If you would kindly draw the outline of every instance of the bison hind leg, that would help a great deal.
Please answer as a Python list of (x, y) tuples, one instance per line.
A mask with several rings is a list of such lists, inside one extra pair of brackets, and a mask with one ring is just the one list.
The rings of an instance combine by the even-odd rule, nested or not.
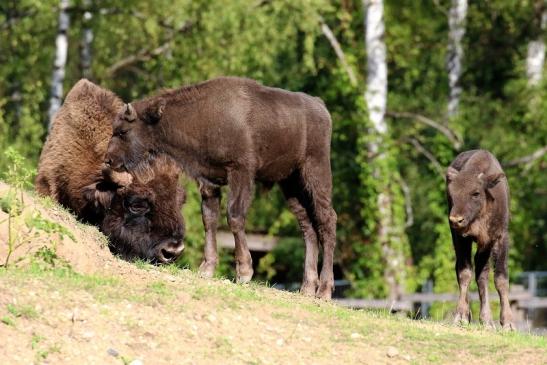
[(327, 153), (317, 158), (310, 157), (301, 170), (303, 184), (311, 199), (312, 212), (311, 216), (314, 227), (319, 243), (323, 248), (322, 265), (319, 282), (319, 286), (316, 293), (317, 298), (329, 300), (334, 289), (333, 261), (334, 251), (336, 243), (336, 226), (337, 216), (332, 206), (332, 178), (329, 155)]
[(228, 224), (234, 236), (235, 246), (236, 276), (237, 283), (246, 283), (250, 281), (253, 275), (252, 258), (247, 244), (245, 232), (245, 224), (247, 212), (251, 202), (254, 178), (254, 175), (245, 169), (234, 169), (228, 173), (228, 185), (229, 189), (228, 204)]
[(318, 256), (319, 252), (318, 239), (310, 217), (312, 210), (311, 196), (304, 190), (301, 174), (297, 171), (288, 178), (280, 182), (280, 186), (287, 201), (288, 207), (295, 216), (300, 226), (305, 244), (305, 256), (303, 280), (300, 291), (303, 295), (310, 296), (315, 296), (319, 284), (318, 271)]

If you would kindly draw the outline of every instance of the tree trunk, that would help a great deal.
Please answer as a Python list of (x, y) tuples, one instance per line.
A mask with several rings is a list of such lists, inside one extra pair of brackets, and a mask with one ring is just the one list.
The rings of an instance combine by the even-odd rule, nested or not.
[(93, 31), (91, 27), (91, 21), (93, 17), (93, 13), (91, 11), (91, 0), (84, 0), (83, 4), (85, 9), (83, 16), (82, 25), (83, 28), (80, 49), (80, 68), (82, 77), (87, 78), (91, 78), (91, 66), (92, 60), (91, 47), (93, 39)]
[(540, 83), (544, 67), (546, 46), (544, 39), (545, 34), (544, 33), (547, 26), (547, 5), (542, 9), (540, 24), (540, 33), (537, 39), (530, 42), (529, 41), (526, 64), (526, 68), (529, 85), (534, 86)]
[(376, 166), (373, 173), (378, 181), (382, 181), (377, 198), (378, 212), (379, 219), (377, 229), (378, 241), (381, 246), (381, 250), (384, 266), (384, 278), (388, 285), (389, 297), (394, 299), (402, 295), (404, 276), (404, 253), (400, 250), (401, 246), (396, 244), (396, 238), (392, 235), (397, 231), (392, 211), (393, 199), (388, 182), (390, 177), (385, 175), (390, 171), (385, 167), (388, 157), (388, 151), (381, 151), (381, 147), (385, 145), (388, 138), (388, 128), (385, 118), (387, 99), (387, 74), (386, 47), (384, 39), (383, 0), (364, 0), (365, 14), (366, 43), (367, 63), (367, 76), (365, 98), (368, 108), (369, 118), (373, 126), (375, 138), (368, 146), (370, 155), (377, 156), (375, 160)]
[(452, 4), (448, 15), (449, 29), (449, 39), (447, 59), (447, 67), (449, 83), (449, 97), (447, 114), (449, 118), (457, 115), (460, 97), (462, 90), (459, 84), (462, 71), (462, 61), (464, 54), (461, 42), (465, 33), (465, 26), (464, 22), (467, 14), (467, 0), (452, 0)]
[(60, 0), (59, 4), (59, 17), (58, 30), (56, 40), (56, 50), (52, 77), (51, 92), (50, 105), (48, 114), (49, 120), (48, 128), (51, 128), (52, 121), (55, 114), (61, 105), (63, 93), (63, 84), (65, 73), (65, 67), (67, 58), (68, 46), (68, 41), (67, 34), (69, 27), (69, 15), (67, 11), (69, 4), (69, 0)]

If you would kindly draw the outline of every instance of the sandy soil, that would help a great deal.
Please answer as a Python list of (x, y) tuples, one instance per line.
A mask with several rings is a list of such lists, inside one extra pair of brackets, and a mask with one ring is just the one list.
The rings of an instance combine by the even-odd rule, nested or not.
[[(113, 257), (108, 250), (105, 239), (95, 228), (79, 224), (68, 212), (25, 193), (25, 209), (22, 216), (35, 214), (62, 225), (72, 233), (74, 239), (26, 227), (20, 221), (19, 232), (23, 244), (11, 255), (12, 268), (0, 269), (0, 364), (316, 364), (351, 364), (464, 363), (547, 364), (547, 347), (544, 342), (518, 337), (512, 338), (477, 330), (471, 331), (438, 324), (424, 323), (343, 309), (332, 304), (269, 288), (253, 283), (243, 286), (221, 279), (204, 280), (188, 270), (131, 264)], [(7, 213), (0, 211), (0, 264), (5, 261), (7, 250)], [(44, 269), (34, 254), (43, 246), (55, 251), (58, 257), (53, 266)], [(9, 188), (0, 182), (0, 198)]]

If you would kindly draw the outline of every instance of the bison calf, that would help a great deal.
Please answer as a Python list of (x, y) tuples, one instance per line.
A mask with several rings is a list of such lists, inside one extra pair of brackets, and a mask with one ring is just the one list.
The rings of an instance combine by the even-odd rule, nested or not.
[[(112, 138), (109, 144), (106, 161), (115, 170), (133, 169), (141, 163), (158, 154), (166, 154), (175, 159), (184, 170), (198, 182), (202, 198), (202, 214), (206, 232), (205, 255), (199, 271), (205, 276), (212, 276), (218, 261), (215, 238), (220, 206), (220, 187), (228, 184), (230, 192), (228, 199), (228, 223), (234, 235), (237, 281), (248, 282), (253, 274), (252, 263), (244, 232), (246, 215), (251, 201), (254, 180), (268, 184), (279, 183), (290, 208), (297, 218), (302, 229), (306, 247), (304, 278), (301, 291), (306, 294), (329, 299), (333, 289), (333, 255), (335, 244), (336, 216), (331, 203), (332, 180), (330, 161), (331, 118), (322, 101), (311, 96), (263, 86), (250, 79), (224, 77), (170, 91), (127, 105), (114, 121)], [(323, 246), (323, 263), (320, 279), (317, 272), (319, 244)]]
[(69, 92), (63, 105), (55, 116), (50, 132), (41, 154), (35, 188), (40, 195), (49, 196), (74, 212), (79, 219), (97, 225), (109, 238), (111, 251), (128, 258), (139, 258), (159, 262), (171, 262), (182, 252), (184, 227), (180, 208), (184, 200), (184, 192), (178, 184), (180, 169), (169, 159), (157, 159), (149, 168), (131, 175), (126, 172), (116, 173), (104, 166), (104, 157), (112, 131), (112, 119), (123, 107), (122, 101), (110, 91), (105, 90), (86, 80), (80, 80)]
[(508, 233), (509, 211), (509, 189), (505, 175), (498, 161), (490, 152), (483, 150), (472, 150), (459, 154), (448, 168), (446, 173), (447, 195), (449, 210), (449, 222), (456, 255), (456, 273), (460, 291), (460, 295), (455, 317), (455, 323), (470, 322), (470, 312), (468, 298), (468, 289), (472, 276), (471, 254), (473, 241), (477, 242), (477, 250), (474, 258), (475, 268), (475, 277), (478, 287), (480, 299), (480, 322), (493, 327), (488, 294), (488, 286), (490, 263), (491, 258), (494, 266), (494, 282), (500, 298), (501, 305), (500, 322), (504, 329), (513, 329), (512, 315), (508, 298), (509, 285), (507, 267), (509, 240)]

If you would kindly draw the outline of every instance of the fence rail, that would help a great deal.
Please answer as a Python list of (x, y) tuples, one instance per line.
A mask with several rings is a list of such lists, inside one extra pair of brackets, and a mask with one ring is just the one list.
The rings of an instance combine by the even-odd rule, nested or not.
[[(358, 309), (366, 308), (373, 309), (386, 309), (394, 312), (403, 311), (410, 312), (415, 310), (419, 306), (429, 305), (434, 302), (456, 302), (458, 299), (458, 294), (454, 293), (437, 293), (428, 292), (420, 293), (406, 294), (396, 300), (380, 299), (366, 299), (338, 298), (334, 300), (339, 304), (346, 307)], [(545, 292), (545, 289), (539, 284), (539, 280), (544, 280), (547, 276), (547, 272), (524, 272), (519, 277), (519, 281), (522, 285), (514, 284), (509, 294), (509, 300), (516, 308), (526, 310), (547, 309), (547, 297), (541, 297), (537, 294)], [(479, 300), (479, 296), (477, 292), (473, 292), (469, 294), (469, 298), (474, 301)], [(497, 301), (497, 295), (491, 295), (491, 300)], [(431, 289), (432, 285), (426, 286)]]

